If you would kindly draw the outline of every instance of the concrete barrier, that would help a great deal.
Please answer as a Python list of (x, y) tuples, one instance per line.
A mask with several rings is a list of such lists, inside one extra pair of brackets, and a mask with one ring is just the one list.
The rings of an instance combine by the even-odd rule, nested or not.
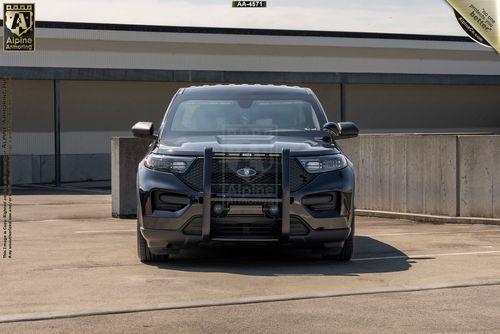
[(111, 161), (112, 207), (112, 217), (131, 218), (136, 217), (136, 208), (137, 204), (136, 191), (136, 177), (138, 165), (145, 155), (149, 147), (150, 140), (134, 138), (135, 137), (114, 137), (111, 142)]
[(500, 218), (500, 136), (459, 136), (458, 141), (460, 161), (459, 166), (459, 182), (460, 216), (469, 216), (493, 218)]
[[(95, 154), (61, 154), (61, 182), (76, 182), (95, 181), (110, 180), (111, 168), (111, 155), (108, 153), (99, 153)], [(11, 164), (12, 184), (17, 185), (47, 183), (53, 183), (55, 178), (55, 159), (54, 155), (11, 155)], [(3, 165), (1, 162), (4, 156), (0, 156), (0, 171)]]
[(456, 136), (446, 135), (427, 135), (386, 134), (382, 135), (363, 135), (357, 138), (338, 142), (341, 147), (354, 163), (356, 171), (356, 206), (363, 209), (456, 216), (458, 211), (457, 206), (457, 188), (456, 171), (457, 165)]
[(500, 135), (447, 135), (425, 134), (375, 134), (373, 135), (362, 135), (357, 138), (339, 142), (341, 147), (354, 163), (356, 171), (356, 207), (365, 210), (396, 212), (435, 215), (453, 217), (469, 217), (500, 218)]
[[(370, 134), (347, 140), (339, 141), (339, 145), (354, 163), (356, 171), (356, 207), (367, 211), (394, 212), (445, 217), (481, 217), (491, 219), (500, 218), (500, 135), (380, 134)], [(120, 217), (134, 216), (136, 212), (135, 180), (137, 164), (146, 152), (148, 143), (143, 140), (132, 138), (112, 138), (112, 177), (113, 215)]]

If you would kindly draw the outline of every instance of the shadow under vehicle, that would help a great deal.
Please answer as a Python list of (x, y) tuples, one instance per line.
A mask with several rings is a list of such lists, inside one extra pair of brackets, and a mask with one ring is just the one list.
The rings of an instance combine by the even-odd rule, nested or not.
[(414, 262), (405, 253), (391, 245), (367, 236), (355, 236), (356, 249), (352, 261), (334, 266), (317, 254), (304, 249), (294, 249), (270, 247), (252, 247), (232, 246), (229, 253), (226, 248), (193, 248), (171, 257), (168, 262), (155, 262), (150, 264), (159, 268), (187, 272), (203, 272), (226, 273), (249, 276), (277, 276), (288, 275), (315, 276), (319, 275), (326, 276), (358, 276), (362, 274), (399, 272), (409, 270)]

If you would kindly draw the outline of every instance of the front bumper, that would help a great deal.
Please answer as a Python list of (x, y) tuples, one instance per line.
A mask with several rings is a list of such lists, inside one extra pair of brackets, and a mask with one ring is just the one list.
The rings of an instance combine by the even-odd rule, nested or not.
[(337, 248), (341, 248), (349, 235), (350, 229), (346, 228), (329, 230), (311, 230), (307, 235), (301, 236), (290, 236), (286, 241), (278, 239), (269, 239), (213, 238), (204, 241), (201, 235), (185, 235), (182, 230), (158, 230), (141, 228), (141, 233), (147, 241), (151, 252), (155, 254), (168, 254), (181, 249), (196, 247), (200, 245), (214, 246), (238, 244), (240, 245), (244, 244), (259, 245), (279, 244), (281, 246), (305, 247), (312, 248), (316, 247)]
[[(272, 200), (280, 203), (282, 216), (275, 220), (279, 231), (268, 237), (248, 237), (244, 236), (232, 237), (221, 237), (213, 230), (218, 220), (211, 215), (211, 203), (221, 201), (230, 202), (234, 200), (228, 217), (238, 221), (238, 217), (247, 218), (263, 219), (262, 206), (255, 198), (250, 203), (241, 203), (242, 199), (220, 198), (212, 198), (211, 183), (211, 149), (205, 151), (203, 174), (203, 192), (196, 192), (174, 175), (149, 169), (140, 164), (138, 173), (139, 207), (138, 216), (142, 234), (148, 243), (150, 250), (154, 253), (165, 253), (172, 249), (185, 248), (201, 244), (240, 243), (278, 243), (284, 245), (301, 245), (329, 247), (342, 247), (344, 241), (350, 234), (353, 211), (354, 177), (351, 164), (344, 169), (319, 175), (298, 191), (290, 192), (289, 179), (289, 150), (284, 150), (282, 154), (282, 197)], [(190, 204), (181, 210), (173, 212), (152, 209), (151, 192), (159, 190), (167, 190), (174, 193), (186, 195), (190, 198)], [(333, 212), (314, 212), (301, 202), (304, 196), (334, 191), (339, 194), (339, 209)], [(192, 224), (194, 219), (199, 226), (198, 233), (186, 233), (187, 225)], [(305, 227), (306, 233), (295, 234), (294, 225), (298, 222)]]

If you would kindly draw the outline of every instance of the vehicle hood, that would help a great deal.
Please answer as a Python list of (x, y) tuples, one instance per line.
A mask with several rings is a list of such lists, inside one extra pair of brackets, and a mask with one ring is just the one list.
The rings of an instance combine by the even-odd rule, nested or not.
[(264, 135), (207, 135), (203, 136), (181, 136), (166, 138), (162, 139), (154, 150), (155, 153), (162, 154), (195, 155), (203, 155), (205, 148), (212, 147), (214, 152), (252, 152), (275, 153), (281, 153), (283, 149), (288, 148), (292, 155), (311, 155), (334, 154), (339, 153), (338, 149), (322, 140), (321, 137), (303, 137)]

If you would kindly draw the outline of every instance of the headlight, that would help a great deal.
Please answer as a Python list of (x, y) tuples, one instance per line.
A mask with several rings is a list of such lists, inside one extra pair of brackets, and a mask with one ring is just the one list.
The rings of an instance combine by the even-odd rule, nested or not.
[(165, 171), (169, 172), (180, 173), (184, 173), (188, 169), (195, 159), (194, 157), (189, 157), (173, 156), (163, 155), (151, 154), (146, 157), (144, 164), (145, 166), (152, 169)]
[(341, 169), (347, 166), (347, 160), (344, 155), (340, 154), (334, 155), (318, 156), (312, 157), (308, 157), (298, 158), (303, 167), (310, 173), (319, 173), (337, 170)]

